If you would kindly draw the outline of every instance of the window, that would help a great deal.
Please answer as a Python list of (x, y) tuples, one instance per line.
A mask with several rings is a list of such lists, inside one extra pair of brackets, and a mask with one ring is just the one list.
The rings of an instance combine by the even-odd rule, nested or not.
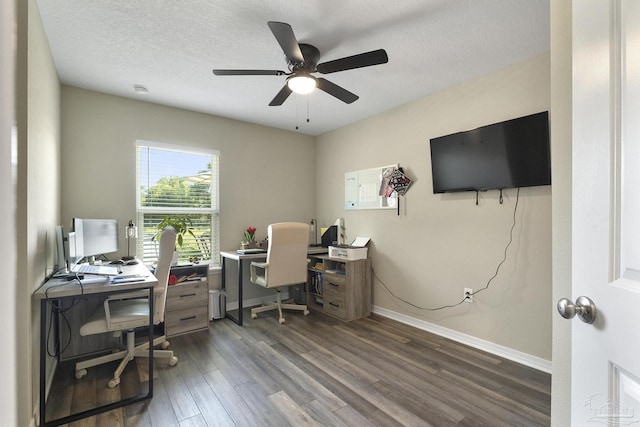
[(188, 234), (184, 235), (183, 245), (178, 247), (180, 263), (196, 259), (215, 264), (219, 264), (219, 204), (218, 195), (219, 153), (216, 151), (138, 141), (137, 146), (137, 216), (139, 235), (137, 243), (137, 255), (147, 263), (156, 263), (158, 254), (156, 236), (158, 232), (157, 226), (166, 216), (187, 218), (191, 225), (194, 236)]

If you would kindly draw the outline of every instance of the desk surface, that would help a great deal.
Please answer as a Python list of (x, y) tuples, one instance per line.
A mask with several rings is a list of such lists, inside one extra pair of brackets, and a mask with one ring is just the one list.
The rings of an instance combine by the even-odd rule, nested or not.
[[(248, 253), (244, 254), (238, 253), (235, 249), (230, 251), (221, 251), (220, 254), (222, 257), (235, 260), (259, 259), (263, 259), (267, 257), (267, 252), (255, 253)], [(311, 246), (307, 249), (307, 254), (324, 254), (328, 253), (328, 248), (323, 247), (317, 246), (319, 247)]]
[[(33, 298), (37, 300), (69, 297), (81, 295), (86, 295), (102, 293), (121, 292), (139, 289), (144, 289), (152, 287), (158, 283), (155, 277), (144, 264), (140, 263), (139, 264), (127, 266), (122, 266), (122, 275), (138, 275), (145, 279), (136, 282), (110, 283), (110, 278), (104, 275), (104, 281), (96, 283), (87, 283), (80, 286), (77, 280), (68, 281), (65, 279), (52, 279), (44, 284), (34, 292)], [(85, 275), (85, 277), (96, 277), (92, 275)]]

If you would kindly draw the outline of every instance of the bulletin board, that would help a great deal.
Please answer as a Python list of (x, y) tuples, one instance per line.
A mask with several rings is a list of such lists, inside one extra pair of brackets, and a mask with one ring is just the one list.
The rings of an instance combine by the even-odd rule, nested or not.
[(392, 209), (396, 207), (398, 193), (394, 192), (388, 196), (381, 196), (380, 192), (383, 179), (383, 173), (390, 168), (397, 168), (398, 164), (345, 173), (345, 210), (370, 209)]

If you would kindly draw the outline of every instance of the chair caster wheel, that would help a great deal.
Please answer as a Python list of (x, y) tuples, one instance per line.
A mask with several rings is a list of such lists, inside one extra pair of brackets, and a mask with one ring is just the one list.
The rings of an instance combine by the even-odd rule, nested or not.
[(161, 343), (161, 347), (162, 349), (166, 349), (170, 346), (170, 342), (166, 341), (165, 341)]
[(75, 377), (76, 379), (80, 379), (87, 375), (87, 370), (85, 369), (75, 370)]
[(115, 379), (111, 379), (108, 383), (108, 387), (112, 389), (116, 387), (120, 383), (120, 379), (118, 378), (113, 378)]
[(175, 356), (174, 356), (168, 360), (168, 365), (171, 366), (175, 366), (178, 362), (178, 358)]
[(284, 324), (285, 323), (285, 319), (283, 318), (279, 318), (279, 322), (280, 324)]
[(251, 316), (252, 319), (257, 319), (257, 314), (252, 313)]
[(309, 310), (304, 310), (303, 313), (305, 316), (309, 315), (310, 311), (309, 313)]

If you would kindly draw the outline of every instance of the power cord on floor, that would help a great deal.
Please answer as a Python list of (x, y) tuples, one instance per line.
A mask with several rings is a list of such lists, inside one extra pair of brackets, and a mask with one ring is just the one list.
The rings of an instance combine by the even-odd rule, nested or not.
[(433, 308), (421, 306), (404, 299), (401, 297), (393, 293), (385, 283), (380, 278), (372, 268), (372, 270), (375, 278), (392, 297), (406, 304), (418, 309), (428, 311), (436, 311), (448, 308), (452, 308), (463, 304), (469, 298), (489, 288), (490, 285), (494, 279), (498, 276), (500, 269), (506, 260), (508, 250), (513, 241), (513, 234), (516, 224), (516, 216), (519, 200), (520, 188), (517, 188), (516, 200), (513, 212), (512, 223), (509, 234), (509, 240), (504, 249), (503, 258), (498, 264), (493, 275), (486, 283), (484, 287), (471, 293), (466, 294), (462, 300), (456, 303), (441, 306)]

